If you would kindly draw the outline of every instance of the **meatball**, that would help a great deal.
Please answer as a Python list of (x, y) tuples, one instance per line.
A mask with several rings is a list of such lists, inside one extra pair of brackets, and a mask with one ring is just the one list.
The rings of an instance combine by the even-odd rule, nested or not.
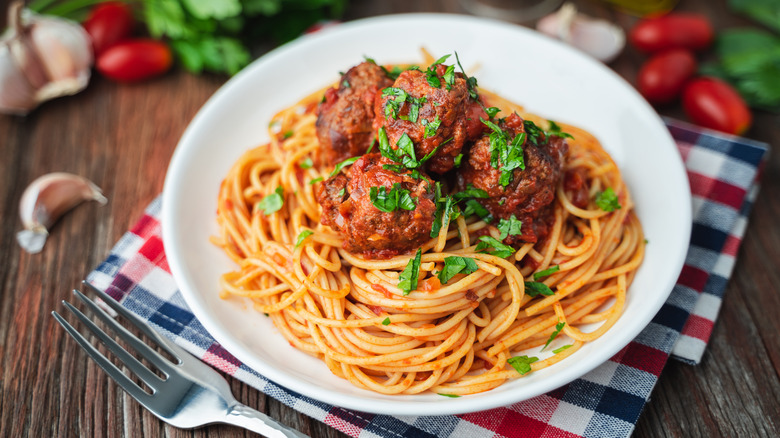
[[(508, 181), (501, 181), (502, 170), (494, 168), (491, 162), (491, 144), (490, 135), (485, 135), (472, 146), (458, 176), (458, 184), (461, 189), (471, 185), (488, 193), (488, 198), (477, 200), (497, 219), (508, 219), (513, 215), (522, 222), (522, 235), (507, 236), (506, 243), (535, 242), (545, 239), (552, 221), (552, 204), (555, 197), (556, 188), (562, 176), (562, 169), (569, 147), (564, 138), (556, 136), (548, 136), (542, 131), (516, 114), (512, 114), (498, 125), (508, 138), (508, 143), (512, 143), (515, 137), (525, 132), (526, 136), (522, 145), (525, 169), (514, 168)], [(508, 182), (505, 186), (501, 182)]]
[[(384, 169), (383, 165), (393, 163), (378, 153), (371, 153), (363, 156), (355, 162), (349, 170), (350, 176), (340, 174), (328, 179), (317, 187), (317, 198), (322, 207), (321, 223), (339, 231), (344, 237), (344, 249), (352, 253), (361, 254), (367, 258), (382, 259), (410, 252), (418, 248), (429, 239), (435, 212), (434, 191), (428, 178), (414, 179), (407, 173), (403, 174)], [(387, 204), (381, 205), (384, 211), (377, 207), (371, 199), (372, 188), (375, 199), (399, 195), (399, 205), (390, 209)]]
[(381, 67), (371, 62), (363, 62), (347, 71), (342, 77), (337, 88), (331, 88), (326, 91), (324, 101), (319, 107), (316, 130), (324, 155), (325, 162), (334, 165), (348, 158), (361, 155), (367, 151), (372, 141), (373, 135), (372, 123), (374, 119), (374, 104), (378, 91), (390, 86), (392, 82)]
[(455, 157), (459, 155), (470, 131), (467, 118), (479, 118), (480, 111), (484, 114), (478, 103), (469, 98), (468, 87), (462, 74), (452, 74), (451, 84), (444, 78), (447, 67), (440, 64), (434, 68), (440, 83), (439, 87), (431, 86), (428, 76), (432, 73), (418, 70), (408, 70), (401, 73), (390, 89), (384, 91), (376, 101), (374, 128), (377, 130), (384, 127), (393, 148), (405, 132), (414, 144), (416, 158), (419, 160), (439, 147), (438, 150), (426, 164), (426, 170), (441, 174), (453, 169)]

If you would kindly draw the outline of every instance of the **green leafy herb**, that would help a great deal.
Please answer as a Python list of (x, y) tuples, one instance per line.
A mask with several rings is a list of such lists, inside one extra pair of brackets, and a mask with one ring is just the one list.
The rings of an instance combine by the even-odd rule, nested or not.
[(283, 190), (281, 187), (277, 187), (273, 193), (265, 197), (257, 204), (257, 208), (262, 211), (263, 211), (266, 216), (271, 214), (281, 209), (283, 205), (284, 201), (283, 196)]
[(292, 132), (294, 131), (285, 131), (287, 132), (283, 133), (283, 138), (286, 139), (290, 138), (294, 133)]
[(469, 199), (464, 203), (466, 204), (463, 213), (465, 217), (469, 217), (475, 214), (481, 219), (487, 223), (491, 222), (493, 218), (489, 211), (477, 201), (474, 199)]
[(572, 344), (566, 344), (568, 345), (564, 345), (556, 349), (555, 349), (551, 351), (555, 354), (558, 354), (572, 347)]
[(775, 0), (729, 0), (729, 6), (737, 12), (747, 16), (779, 32), (780, 32), (780, 4)]
[(561, 127), (555, 122), (551, 120), (548, 120), (549, 125), (549, 129), (547, 132), (548, 135), (557, 136), (563, 138), (568, 138), (573, 139), (572, 135), (566, 132), (562, 131)]
[(438, 278), (442, 284), (446, 284), (451, 278), (458, 274), (469, 274), (478, 270), (478, 266), (474, 259), (468, 257), (450, 256), (444, 259), (444, 267), (438, 274)]
[(445, 62), (450, 55), (443, 56), (430, 65), (426, 71), (426, 79), (429, 85), (434, 88), (439, 88), (441, 85), (441, 81), (439, 77), (436, 72), (437, 66)]
[(489, 198), (489, 194), (484, 190), (476, 188), (471, 184), (468, 184), (466, 188), (462, 191), (458, 192), (453, 195), (454, 198), (459, 201), (464, 199), (473, 198), (478, 198), (482, 199)]
[(355, 162), (361, 157), (359, 156), (355, 156), (357, 157), (353, 157), (346, 159), (335, 166), (334, 169), (329, 176), (332, 177), (336, 175), (345, 167), (351, 165)]
[(524, 375), (531, 371), (531, 364), (539, 360), (538, 357), (530, 357), (525, 355), (523, 356), (517, 356), (509, 358), (507, 361), (519, 374)]
[(388, 87), (383, 89), (381, 95), (382, 99), (387, 98), (384, 109), (385, 117), (392, 119), (396, 118), (403, 104), (410, 96), (403, 89), (395, 87)]
[(515, 249), (510, 246), (504, 244), (491, 236), (481, 236), (479, 239), (480, 241), (475, 249), (479, 252), (486, 252), (485, 250), (492, 247), (495, 251), (488, 251), (489, 254), (499, 257), (504, 258), (508, 257), (514, 253)]
[(301, 232), (297, 237), (297, 241), (295, 247), (296, 248), (297, 248), (310, 236), (315, 233), (312, 231), (307, 229), (302, 231)]
[(607, 212), (611, 212), (617, 209), (620, 209), (621, 207), (617, 196), (612, 188), (608, 188), (597, 195), (596, 199), (596, 203), (598, 207), (602, 210)]
[(478, 101), (479, 96), (477, 90), (477, 79), (474, 77), (469, 77), (466, 73), (465, 69), (461, 65), (457, 52), (455, 52), (455, 55), (457, 63), (460, 68), (466, 82), (466, 83), (470, 98), (476, 101)]
[(438, 393), (438, 395), (439, 395), (451, 398), (458, 398), (462, 396), (456, 394), (452, 394)]
[(411, 196), (409, 190), (403, 189), (400, 183), (394, 183), (392, 189), (388, 191), (386, 187), (371, 187), (369, 193), (370, 198), (374, 206), (381, 211), (389, 213), (397, 209), (414, 210), (416, 205), (414, 200)]
[(447, 90), (450, 91), (451, 89), (454, 84), (455, 78), (454, 65), (449, 65), (451, 66), (448, 66), (445, 72), (442, 77), (445, 81)]
[(440, 183), (438, 181), (435, 186), (436, 192), (436, 205), (437, 209), (434, 215), (434, 219), (430, 236), (433, 238), (437, 237), (442, 228), (448, 230), (451, 221), (458, 217), (459, 213), (459, 210), (454, 200), (451, 196), (442, 196)]
[(532, 121), (528, 120), (524, 120), (524, 129), (528, 137), (528, 141), (537, 146), (541, 145), (545, 138), (545, 132)]
[(438, 114), (436, 114), (434, 120), (429, 122), (424, 123), (425, 128), (424, 133), (425, 138), (430, 138), (435, 136), (438, 129), (441, 123)]
[(302, 169), (308, 169), (312, 167), (313, 166), (313, 162), (311, 158), (310, 157), (306, 157), (300, 162), (299, 163), (299, 167)]
[(501, 219), (497, 227), (500, 232), (500, 240), (504, 240), (511, 235), (521, 235), (522, 233), (521, 229), (522, 225), (522, 221), (518, 220), (515, 215), (511, 215), (510, 219)]
[(461, 153), (454, 158), (454, 166), (458, 169), (461, 165), (463, 154)]
[(491, 157), (491, 166), (502, 171), (498, 181), (502, 187), (506, 187), (511, 181), (514, 169), (524, 170), (525, 166), (523, 150), (523, 144), (527, 133), (520, 133), (510, 140), (509, 134), (503, 130), (497, 125), (491, 121), (480, 118), (483, 124), (489, 127), (492, 131), (489, 136), (489, 141)]
[(500, 111), (500, 109), (496, 107), (488, 107), (490, 108), (486, 108), (485, 111), (490, 119), (493, 119)]
[(342, 188), (337, 194), (337, 196), (342, 197), (346, 194), (346, 188)]
[(525, 289), (525, 294), (531, 297), (535, 297), (539, 295), (549, 296), (554, 294), (550, 287), (545, 284), (545, 283), (533, 281), (524, 281)]
[(545, 344), (540, 351), (543, 351), (560, 333), (564, 327), (566, 323), (564, 322), (560, 322), (556, 324), (555, 329)]
[(542, 278), (546, 277), (560, 270), (560, 266), (558, 265), (554, 265), (542, 271), (538, 272), (533, 275), (534, 280), (538, 280)]
[(309, 185), (313, 185), (319, 182), (323, 181), (324, 178), (322, 177), (318, 177), (313, 179), (309, 182)]
[(388, 317), (387, 317), (382, 321), (382, 325), (388, 326), (391, 322), (390, 318)]
[(411, 291), (416, 290), (418, 283), (418, 279), (421, 260), (421, 249), (418, 249), (414, 258), (410, 259), (406, 267), (399, 276), (399, 280), (398, 287), (403, 291), (403, 295), (408, 295)]

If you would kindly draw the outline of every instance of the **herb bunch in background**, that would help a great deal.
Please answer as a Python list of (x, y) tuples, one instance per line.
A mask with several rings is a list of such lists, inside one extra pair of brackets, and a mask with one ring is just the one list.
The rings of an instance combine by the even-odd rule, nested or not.
[[(308, 28), (319, 21), (340, 18), (348, 0), (122, 0), (132, 7), (136, 18), (152, 38), (166, 41), (171, 47), (179, 63), (188, 70), (195, 73), (206, 71), (235, 74), (252, 60), (251, 50), (258, 42), (270, 40), (278, 44), (295, 38)], [(84, 20), (90, 8), (104, 0), (33, 0), (27, 7), (42, 14), (63, 16), (79, 21)]]

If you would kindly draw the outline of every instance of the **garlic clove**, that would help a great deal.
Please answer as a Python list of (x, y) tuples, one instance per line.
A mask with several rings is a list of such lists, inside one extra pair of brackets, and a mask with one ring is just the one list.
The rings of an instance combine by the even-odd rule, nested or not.
[(604, 62), (609, 62), (619, 55), (625, 46), (625, 33), (622, 28), (605, 20), (597, 19), (578, 13), (575, 6), (570, 3), (566, 3), (557, 11), (539, 20), (536, 27), (540, 32), (561, 40), (579, 49)]
[(19, 212), (24, 229), (17, 233), (17, 240), (21, 247), (31, 253), (40, 252), (48, 235), (48, 229), (62, 215), (84, 201), (91, 200), (97, 201), (101, 204), (106, 204), (107, 200), (97, 186), (86, 178), (71, 173), (57, 172), (41, 176), (32, 182), (25, 190), (21, 198)]

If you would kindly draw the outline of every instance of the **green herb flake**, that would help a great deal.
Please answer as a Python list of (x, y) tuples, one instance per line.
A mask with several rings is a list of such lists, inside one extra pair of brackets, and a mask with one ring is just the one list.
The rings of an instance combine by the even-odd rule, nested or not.
[(306, 157), (298, 164), (301, 169), (308, 169), (312, 167), (313, 167), (313, 162), (311, 158), (310, 157)]
[(456, 193), (452, 196), (459, 201), (464, 199), (473, 198), (485, 199), (490, 197), (488, 193), (484, 190), (476, 188), (471, 184), (468, 184), (466, 189)]
[(441, 121), (439, 118), (438, 114), (436, 114), (434, 120), (424, 124), (425, 128), (424, 133), (425, 138), (430, 138), (435, 136), (438, 129), (440, 127)]
[(532, 298), (539, 295), (550, 296), (555, 294), (550, 287), (544, 283), (540, 282), (530, 281), (524, 281), (525, 289), (525, 294)]
[(382, 321), (382, 325), (388, 326), (391, 322), (390, 318), (388, 317), (387, 317)]
[(563, 329), (566, 323), (564, 322), (560, 322), (556, 324), (555, 329), (545, 344), (540, 351), (544, 351), (544, 350), (560, 333)]
[(491, 129), (489, 140), (492, 167), (501, 171), (499, 182), (502, 187), (506, 187), (511, 182), (514, 169), (525, 170), (523, 146), (526, 136), (525, 132), (520, 133), (510, 140), (510, 135), (496, 124), (491, 121), (480, 118), (483, 124)]
[(617, 209), (620, 209), (621, 207), (617, 196), (612, 188), (608, 188), (597, 195), (596, 199), (596, 203), (598, 207), (602, 210), (607, 212), (611, 212)]
[(562, 131), (561, 127), (555, 122), (551, 120), (548, 120), (549, 126), (549, 130), (547, 131), (547, 135), (557, 136), (557, 137), (573, 139), (574, 137), (570, 134), (566, 132)]
[(559, 265), (555, 265), (536, 273), (535, 272), (533, 276), (534, 280), (538, 280), (542, 278), (546, 277), (560, 270), (560, 266)]
[(307, 229), (302, 231), (300, 231), (302, 232), (298, 235), (297, 240), (295, 247), (296, 249), (310, 236), (315, 233), (312, 231)]
[(420, 265), (421, 263), (421, 249), (418, 248), (415, 256), (410, 260), (405, 268), (399, 276), (398, 288), (402, 290), (404, 296), (409, 294), (412, 291), (417, 289)]
[(438, 393), (438, 395), (451, 398), (458, 398), (462, 396), (456, 394), (452, 394)]
[(263, 212), (267, 216), (281, 209), (283, 205), (284, 201), (283, 194), (283, 190), (281, 187), (277, 187), (273, 193), (265, 197), (257, 204), (257, 208)]
[(461, 153), (454, 158), (454, 166), (458, 169), (461, 165), (463, 154)]
[(555, 349), (551, 351), (555, 354), (558, 354), (572, 347), (574, 345), (570, 344), (566, 344), (568, 345), (564, 345), (556, 349)]
[(313, 185), (319, 182), (323, 181), (324, 178), (322, 177), (319, 177), (315, 178), (310, 181), (309, 180), (309, 185)]
[(531, 364), (539, 360), (538, 357), (530, 357), (525, 355), (523, 356), (517, 356), (509, 358), (507, 361), (520, 375), (525, 375), (531, 371)]
[(443, 77), (446, 84), (446, 88), (449, 92), (454, 84), (455, 78), (455, 70), (454, 72), (455, 66), (453, 65), (449, 65), (442, 77)]
[(500, 109), (496, 107), (488, 107), (490, 108), (486, 108), (485, 111), (490, 119), (493, 119), (500, 111)]
[(487, 223), (491, 222), (493, 218), (489, 211), (477, 201), (474, 199), (468, 199), (465, 204), (466, 204), (463, 213), (465, 217), (469, 217), (475, 214), (481, 219)]
[(292, 131), (287, 131), (283, 133), (283, 138), (286, 139), (287, 139), (293, 136), (294, 132)]
[(515, 249), (508, 245), (503, 244), (503, 243), (491, 236), (481, 236), (479, 239), (480, 241), (475, 249), (479, 252), (484, 252), (489, 248), (493, 248), (495, 251), (487, 251), (490, 254), (499, 257), (504, 258), (508, 257), (514, 253)]
[(352, 157), (344, 160), (336, 165), (334, 169), (329, 176), (332, 177), (338, 174), (344, 167), (352, 165), (355, 162), (361, 157), (359, 156), (355, 156), (357, 157)]
[(392, 212), (399, 208), (405, 210), (410, 211), (415, 209), (416, 205), (414, 200), (411, 196), (410, 190), (403, 189), (400, 183), (394, 183), (392, 188), (388, 191), (385, 186), (375, 187), (371, 187), (369, 191), (369, 196), (374, 206), (381, 211), (388, 213)]
[(337, 196), (342, 197), (346, 194), (346, 188), (342, 188), (337, 194)]
[(518, 220), (515, 215), (511, 215), (510, 219), (501, 219), (497, 227), (501, 234), (500, 235), (499, 239), (503, 240), (512, 235), (522, 235), (521, 229), (522, 225), (522, 221)]
[(478, 270), (478, 266), (474, 259), (468, 257), (451, 256), (444, 258), (444, 268), (438, 273), (438, 277), (441, 283), (445, 284), (457, 274), (470, 274)]
[(434, 219), (430, 235), (431, 239), (437, 237), (442, 228), (448, 231), (450, 222), (458, 217), (460, 213), (452, 196), (442, 196), (441, 184), (437, 181), (435, 186), (436, 196), (436, 205), (437, 209), (434, 215)]
[(458, 56), (458, 52), (454, 52), (455, 54), (457, 64), (460, 68), (466, 82), (466, 83), (470, 98), (478, 102), (479, 96), (477, 90), (478, 85), (477, 80), (474, 76), (469, 77), (466, 73), (465, 69), (462, 66)]

